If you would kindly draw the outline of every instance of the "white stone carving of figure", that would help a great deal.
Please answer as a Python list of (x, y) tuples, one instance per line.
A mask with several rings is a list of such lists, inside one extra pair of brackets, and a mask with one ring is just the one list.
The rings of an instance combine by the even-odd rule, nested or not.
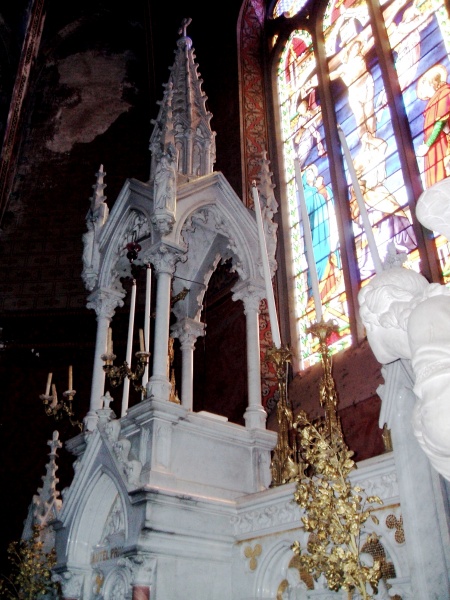
[(94, 229), (94, 225), (91, 221), (87, 221), (87, 225), (88, 229), (82, 236), (83, 244), (83, 252), (82, 257), (84, 268), (88, 269), (92, 267), (93, 259), (93, 249), (95, 232)]
[[(450, 350), (449, 346), (450, 318), (450, 302), (446, 296), (431, 298), (426, 305), (417, 309), (410, 323), (410, 343), (413, 356), (412, 364), (416, 375), (414, 392), (420, 400), (414, 413), (413, 425), (416, 437), (423, 448), (431, 448), (433, 465), (446, 479), (450, 480), (450, 410), (447, 396), (450, 385)], [(424, 226), (443, 235), (450, 241), (450, 178), (446, 178), (424, 191), (417, 201), (416, 216)], [(435, 419), (434, 414), (442, 417)], [(422, 341), (425, 334), (425, 343)]]
[(429, 284), (425, 278), (414, 271), (400, 267), (393, 267), (376, 276), (359, 292), (360, 314), (366, 328), (368, 340), (378, 361), (384, 365), (400, 358), (410, 359), (415, 376), (414, 392), (417, 398), (412, 417), (414, 434), (435, 469), (450, 481), (450, 403), (447, 398), (450, 385), (450, 288), (439, 284)]
[(450, 177), (440, 181), (422, 193), (417, 202), (416, 209), (416, 216), (423, 225), (432, 231), (436, 231), (443, 235), (450, 241)]
[(300, 600), (305, 599), (308, 597), (306, 593), (308, 591), (308, 587), (301, 578), (299, 572), (297, 568), (288, 568), (286, 575), (286, 579), (288, 583), (288, 585), (285, 589), (282, 594), (282, 600)]
[(429, 284), (426, 278), (414, 271), (400, 267), (392, 267), (375, 276), (359, 293), (360, 316), (365, 326), (368, 340), (377, 360), (382, 364), (387, 364), (400, 358), (405, 359), (411, 359), (407, 330), (409, 317), (413, 308), (422, 300), (428, 288)]
[(154, 210), (167, 210), (174, 213), (175, 207), (176, 185), (176, 150), (173, 144), (169, 143), (166, 151), (162, 153), (161, 157), (157, 165), (155, 174), (154, 203)]
[(450, 298), (447, 294), (429, 298), (415, 308), (410, 317), (408, 327), (409, 341), (412, 357), (412, 365), (415, 375), (414, 391), (418, 399), (413, 414), (413, 425), (414, 433), (422, 448), (426, 453), (435, 469), (450, 481), (450, 404), (449, 400), (450, 380)]

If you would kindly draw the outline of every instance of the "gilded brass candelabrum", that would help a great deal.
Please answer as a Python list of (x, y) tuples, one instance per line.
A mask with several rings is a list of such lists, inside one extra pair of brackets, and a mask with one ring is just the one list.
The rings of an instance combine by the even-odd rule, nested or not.
[(327, 341), (331, 334), (338, 331), (338, 327), (334, 322), (322, 320), (311, 325), (306, 331), (318, 338), (319, 346), (319, 351), (323, 368), (323, 374), (320, 382), (319, 391), (319, 398), (321, 406), (324, 408), (326, 429), (330, 437), (334, 435), (343, 436), (340, 421), (337, 415), (337, 405), (338, 401), (335, 383), (331, 370), (332, 363), (331, 356)]
[(288, 368), (292, 358), (292, 352), (287, 348), (277, 348), (274, 346), (267, 351), (267, 358), (273, 361), (275, 365), (279, 392), (279, 398), (277, 404), (278, 435), (277, 444), (274, 450), (271, 464), (272, 482), (271, 486), (278, 486), (285, 483), (298, 480), (303, 473), (302, 462), (298, 452), (296, 437), (293, 427), (293, 412), (292, 405), (288, 398), (287, 389)]
[[(291, 352), (286, 348), (279, 348), (273, 347), (267, 351), (267, 356), (275, 365), (279, 391), (279, 398), (277, 406), (278, 437), (271, 464), (272, 480), (272, 486), (277, 486), (287, 483), (300, 480), (304, 476), (305, 464), (302, 458), (302, 453), (298, 443), (299, 430), (301, 423), (299, 419), (294, 420), (292, 404), (288, 397), (287, 384), (288, 367), (292, 357)], [(321, 320), (310, 327), (307, 331), (318, 338), (319, 344), (319, 351), (323, 368), (323, 375), (321, 379), (319, 392), (320, 402), (325, 412), (325, 423), (329, 436), (342, 436), (340, 421), (337, 416), (337, 395), (334, 381), (331, 371), (331, 356), (327, 345), (327, 341), (331, 334), (337, 331), (337, 327), (333, 322)]]
[(76, 391), (72, 389), (66, 391), (62, 393), (63, 398), (62, 401), (58, 401), (58, 398), (55, 385), (53, 384), (51, 394), (46, 393), (39, 396), (43, 402), (46, 415), (49, 416), (53, 416), (56, 420), (60, 420), (65, 416), (67, 416), (72, 426), (77, 426), (82, 430), (82, 423), (73, 419), (75, 415), (72, 404)]
[(116, 358), (116, 355), (112, 353), (103, 354), (101, 357), (104, 362), (103, 369), (110, 381), (112, 387), (118, 387), (123, 382), (125, 378), (129, 379), (136, 391), (143, 393), (145, 393), (145, 387), (140, 384), (138, 380), (142, 378), (149, 359), (150, 353), (144, 351), (140, 351), (135, 353), (137, 360), (136, 369), (133, 371), (125, 360), (122, 365), (118, 366), (114, 365), (113, 363)]
[(344, 590), (348, 592), (348, 598), (353, 598), (356, 591), (363, 600), (371, 600), (370, 587), (375, 595), (382, 573), (380, 560), (374, 556), (372, 561), (366, 559), (364, 547), (377, 541), (377, 535), (364, 527), (369, 518), (377, 522), (376, 517), (371, 514), (375, 504), (383, 504), (379, 496), (368, 496), (360, 486), (352, 484), (349, 475), (356, 466), (352, 458), (353, 454), (345, 442), (337, 410), (337, 393), (331, 371), (331, 353), (326, 341), (337, 328), (335, 324), (321, 320), (310, 327), (307, 331), (318, 338), (323, 371), (319, 391), (320, 401), (326, 416), (312, 423), (304, 411), (300, 410), (293, 424), (298, 435), (297, 440), (306, 469), (306, 476), (298, 481), (294, 499), (303, 510), (301, 519), (305, 531), (309, 534), (307, 543), (294, 542), (292, 548), (296, 556), (299, 570), (312, 574), (314, 579), (325, 576), (328, 588), (335, 591)]

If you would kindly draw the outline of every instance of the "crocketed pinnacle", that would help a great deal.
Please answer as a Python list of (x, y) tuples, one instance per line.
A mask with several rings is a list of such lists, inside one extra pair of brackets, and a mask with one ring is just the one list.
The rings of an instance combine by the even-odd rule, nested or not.
[(206, 108), (207, 97), (202, 90), (202, 80), (199, 75), (191, 40), (186, 34), (186, 29), (192, 19), (184, 19), (179, 31), (180, 35), (175, 52), (175, 61), (170, 70), (170, 75), (168, 83), (164, 85), (163, 100), (158, 103), (160, 107), (158, 117), (153, 123), (154, 129), (150, 139), (150, 149), (152, 154), (150, 180), (153, 180), (157, 164), (161, 156), (167, 149), (171, 145), (175, 146), (177, 157), (177, 168), (179, 175), (189, 178), (212, 173), (216, 155), (215, 146), (215, 133), (211, 131), (210, 122), (212, 115)]

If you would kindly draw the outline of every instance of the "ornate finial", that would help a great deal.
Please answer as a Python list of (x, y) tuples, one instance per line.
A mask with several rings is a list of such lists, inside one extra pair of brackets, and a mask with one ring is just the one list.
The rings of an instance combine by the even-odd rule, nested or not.
[(178, 34), (184, 37), (188, 36), (187, 35), (187, 31), (186, 33), (187, 28), (190, 24), (192, 21), (192, 19), (190, 18), (184, 18), (182, 21), (180, 29), (178, 30)]
[(52, 440), (51, 440), (46, 443), (50, 446), (51, 451), (50, 452), (50, 456), (52, 456), (56, 455), (56, 450), (61, 448), (62, 444), (59, 439), (59, 433), (56, 429), (53, 433)]

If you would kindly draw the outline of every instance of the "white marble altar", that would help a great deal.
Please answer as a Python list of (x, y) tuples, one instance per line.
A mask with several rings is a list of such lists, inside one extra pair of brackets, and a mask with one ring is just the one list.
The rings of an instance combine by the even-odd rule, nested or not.
[[(174, 63), (150, 144), (152, 155), (149, 182), (127, 180), (110, 212), (104, 208), (104, 169), (100, 168), (84, 240), (83, 278), (89, 293), (88, 307), (95, 310), (98, 322), (90, 404), (82, 432), (65, 444), (76, 458), (73, 481), (59, 499), (53, 480), (44, 485), (27, 522), (29, 527), (40, 516), (39, 507), (52, 507), (43, 523), (54, 531), (57, 562), (54, 575), (60, 580), (64, 600), (266, 600), (286, 597), (331, 599), (348, 597), (346, 592), (331, 592), (321, 579), (316, 582), (296, 569), (292, 543), (308, 541), (294, 497), (295, 483), (271, 488), (270, 459), (278, 436), (266, 428), (266, 414), (261, 402), (260, 357), (258, 320), (260, 300), (265, 297), (265, 283), (255, 218), (221, 173), (214, 172), (215, 140), (195, 64), (191, 40), (186, 36), (187, 21), (182, 28)], [(447, 300), (446, 294), (429, 295), (429, 284), (415, 273), (410, 297), (396, 296), (395, 281), (373, 280), (374, 305), (369, 284), (362, 299), (369, 339), (380, 362), (387, 363), (380, 427), (387, 423), (392, 432), (395, 451), (360, 463), (351, 478), (369, 494), (379, 495), (384, 503), (376, 510), (377, 521), (368, 521), (364, 534), (377, 533), (376, 549), (363, 543), (364, 553), (383, 557), (385, 574), (377, 597), (407, 600), (442, 600), (449, 597), (448, 576), (449, 555), (448, 518), (442, 481), (413, 437), (410, 416), (415, 401), (410, 366), (422, 370), (422, 343), (434, 345), (435, 339), (417, 337), (411, 309), (436, 298)], [(212, 414), (193, 412), (192, 381), (194, 345), (205, 329), (200, 317), (205, 288), (219, 261), (231, 259), (239, 278), (232, 291), (234, 301), (243, 301), (247, 325), (247, 363), (248, 403), (243, 427)], [(111, 408), (111, 396), (105, 393), (104, 357), (115, 310), (122, 305), (125, 294), (120, 278), (131, 273), (126, 253), (127, 243), (139, 240), (138, 264), (151, 264), (157, 279), (153, 365), (142, 401), (117, 416)], [(276, 209), (264, 155), (260, 188), (270, 270), (275, 271), (276, 227), (272, 219)], [(182, 353), (181, 405), (170, 401), (171, 383), (168, 371), (168, 342), (170, 335), (180, 338)], [(186, 296), (172, 308), (177, 322), (170, 328), (171, 294), (179, 294), (185, 281), (190, 282)], [(416, 380), (416, 394), (425, 407), (430, 406), (426, 377)], [(426, 444), (430, 422), (424, 408), (417, 421)], [(379, 315), (390, 290), (398, 310)], [(46, 478), (54, 478), (54, 447)], [(167, 169), (157, 169), (162, 159), (168, 159)]]

